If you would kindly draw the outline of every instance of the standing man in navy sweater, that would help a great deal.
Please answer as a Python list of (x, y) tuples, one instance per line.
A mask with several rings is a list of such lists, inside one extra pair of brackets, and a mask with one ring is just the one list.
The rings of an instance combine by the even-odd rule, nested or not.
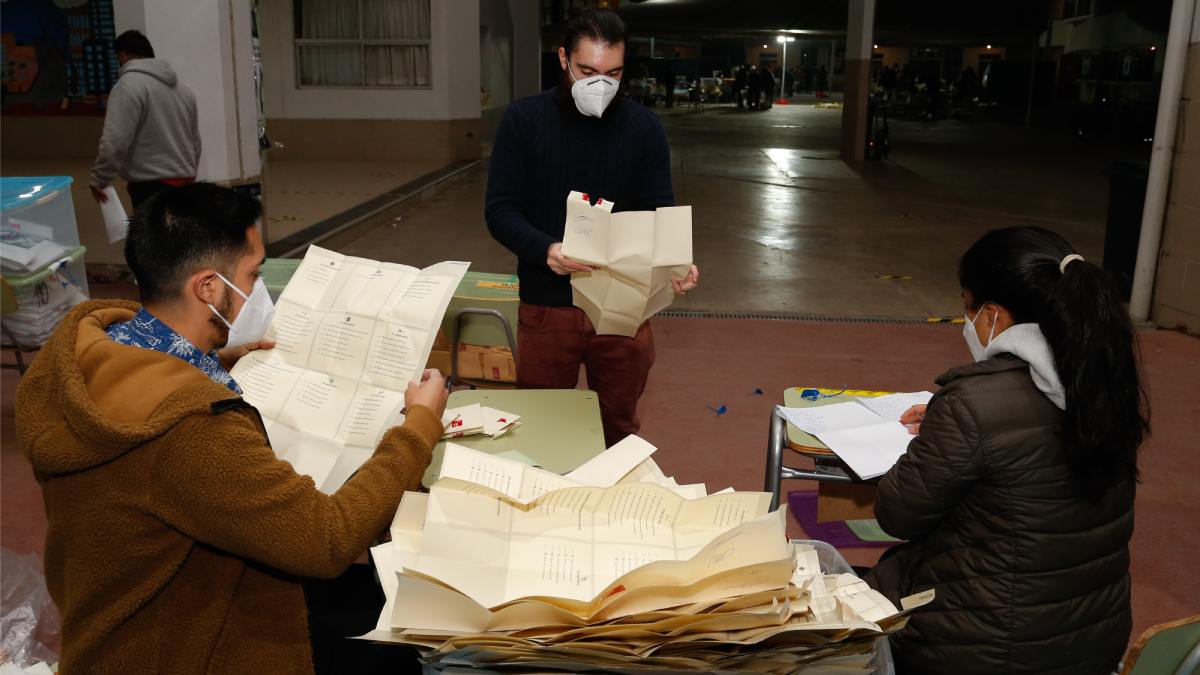
[[(649, 320), (631, 337), (597, 334), (585, 313), (572, 305), (571, 273), (591, 269), (561, 255), (568, 194), (574, 190), (615, 203), (615, 211), (651, 210), (673, 205), (668, 143), (657, 114), (616, 95), (624, 67), (627, 28), (616, 14), (607, 10), (584, 10), (568, 21), (559, 55), (562, 74), (558, 88), (512, 102), (499, 125), (492, 153), (486, 202), (486, 220), (492, 236), (517, 256), (520, 282), (518, 385), (524, 388), (575, 388), (581, 364), (586, 367), (589, 387), (598, 392), (606, 441), (609, 446), (640, 429), (636, 408), (656, 355)], [(682, 295), (698, 285), (699, 271), (694, 265), (686, 279), (672, 281), (676, 293)]]

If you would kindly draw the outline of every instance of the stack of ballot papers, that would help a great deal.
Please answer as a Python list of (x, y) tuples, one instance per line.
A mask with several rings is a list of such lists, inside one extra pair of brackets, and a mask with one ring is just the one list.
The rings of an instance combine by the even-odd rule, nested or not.
[(778, 411), (788, 422), (816, 437), (841, 459), (862, 479), (871, 479), (885, 474), (905, 452), (913, 437), (906, 427), (899, 421), (901, 415), (913, 405), (927, 404), (933, 395), (929, 392), (891, 394), (877, 397), (850, 398), (845, 402), (811, 407), (795, 408), (779, 407)]
[(462, 667), (513, 672), (595, 671), (634, 672), (718, 671), (723, 672), (870, 672), (876, 637), (903, 627), (908, 612), (932, 600), (932, 591), (904, 599), (901, 610), (852, 574), (823, 574), (818, 552), (810, 546), (794, 546), (786, 540), (786, 510), (769, 511), (770, 493), (732, 491), (688, 497), (667, 486), (652, 458), (653, 446), (632, 436), (571, 474), (561, 476), (450, 445), (440, 479), (427, 494), (405, 493), (391, 528), (391, 541), (371, 550), (387, 600), (375, 629), (361, 638), (414, 646), (433, 670)]
[(469, 264), (464, 262), (442, 262), (424, 269), (352, 257), (311, 246), (279, 298), (274, 319), (265, 337), (277, 341), (274, 349), (254, 351), (241, 359), (230, 373), (244, 390), (244, 398), (261, 412), (271, 443), (280, 459), (290, 462), (298, 473), (311, 476), (319, 489), (332, 495), (371, 455), (387, 429), (403, 422), (404, 392), (410, 382), (420, 380), (446, 309)]
[(496, 438), (520, 426), (520, 416), (515, 414), (478, 404), (469, 405), (446, 410), (443, 416), (444, 438), (449, 439), (481, 434)]

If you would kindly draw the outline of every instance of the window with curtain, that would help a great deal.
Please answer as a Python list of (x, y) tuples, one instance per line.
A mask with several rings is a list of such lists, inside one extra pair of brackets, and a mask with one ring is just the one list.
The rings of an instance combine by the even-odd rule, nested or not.
[(295, 41), (298, 85), (302, 87), (354, 87), (427, 88), (431, 85), (430, 62), (430, 0), (294, 0)]

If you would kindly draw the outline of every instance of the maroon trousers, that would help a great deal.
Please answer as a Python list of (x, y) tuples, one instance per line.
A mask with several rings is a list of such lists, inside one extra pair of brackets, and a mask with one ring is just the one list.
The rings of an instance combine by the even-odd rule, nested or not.
[(574, 389), (578, 384), (580, 364), (586, 367), (588, 387), (598, 394), (606, 445), (611, 446), (628, 435), (637, 433), (641, 426), (636, 412), (638, 401), (644, 390), (650, 369), (655, 359), (654, 343), (649, 321), (645, 322), (634, 337), (598, 335), (585, 313), (577, 307), (556, 307), (522, 303), (519, 308), (517, 383), (520, 388), (557, 389)]

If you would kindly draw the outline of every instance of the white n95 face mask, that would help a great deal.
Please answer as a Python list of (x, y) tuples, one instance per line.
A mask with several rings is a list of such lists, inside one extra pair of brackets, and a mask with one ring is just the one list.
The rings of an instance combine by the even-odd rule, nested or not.
[(580, 80), (576, 79), (568, 62), (568, 71), (574, 81), (571, 92), (577, 108), (582, 115), (600, 118), (614, 99), (619, 87), (619, 81), (604, 75), (597, 75)]
[(229, 327), (229, 333), (225, 347), (236, 347), (257, 342), (263, 339), (275, 315), (275, 307), (263, 280), (261, 277), (256, 280), (250, 295), (246, 296), (242, 291), (220, 274), (216, 273), (218, 277), (231, 289), (246, 300), (231, 324), (212, 304), (208, 304), (209, 309)]
[(989, 355), (989, 347), (991, 347), (994, 341), (995, 324), (993, 324), (988, 340), (988, 346), (982, 344), (975, 328), (975, 323), (982, 314), (982, 306), (973, 320), (965, 311), (964, 316), (965, 322), (963, 331), (965, 340), (973, 358), (978, 362), (986, 360)]

